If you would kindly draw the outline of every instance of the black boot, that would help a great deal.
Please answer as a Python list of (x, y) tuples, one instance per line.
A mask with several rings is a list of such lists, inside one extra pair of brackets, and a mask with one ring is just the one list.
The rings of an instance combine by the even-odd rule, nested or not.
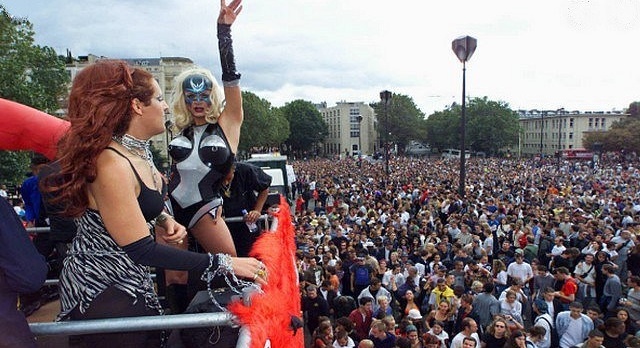
[(189, 303), (189, 299), (187, 295), (187, 284), (171, 284), (166, 287), (166, 297), (168, 306), (172, 314), (178, 314), (183, 313), (186, 309)]

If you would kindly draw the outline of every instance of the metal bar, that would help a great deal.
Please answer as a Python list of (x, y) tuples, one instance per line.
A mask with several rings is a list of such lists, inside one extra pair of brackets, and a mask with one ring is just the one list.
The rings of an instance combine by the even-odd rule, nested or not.
[(67, 321), (47, 323), (33, 323), (29, 324), (31, 332), (36, 336), (59, 335), (74, 335), (123, 332), (146, 331), (168, 329), (195, 328), (201, 327), (224, 326), (229, 326), (233, 324), (232, 320), (233, 316), (228, 313), (218, 312), (220, 313), (208, 313), (186, 314), (148, 316), (72, 321)]
[[(49, 233), (50, 231), (50, 227), (30, 227), (25, 230), (29, 233)], [(243, 216), (240, 216), (236, 217), (229, 217), (224, 219), (225, 222), (240, 222), (244, 221), (244, 217)], [(267, 220), (269, 216), (266, 214), (262, 214), (258, 220), (263, 221), (263, 220)]]

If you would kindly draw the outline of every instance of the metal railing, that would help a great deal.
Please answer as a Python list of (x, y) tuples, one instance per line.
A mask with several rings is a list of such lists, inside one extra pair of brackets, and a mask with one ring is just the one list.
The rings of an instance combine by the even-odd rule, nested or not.
[(29, 326), (32, 333), (36, 336), (67, 335), (78, 335), (104, 333), (131, 332), (138, 331), (148, 331), (170, 329), (194, 328), (218, 326), (229, 326), (233, 325), (233, 315), (222, 312), (217, 313), (203, 313), (147, 316), (85, 320), (38, 323), (30, 323)]
[[(36, 336), (69, 335), (78, 335), (104, 333), (147, 331), (171, 329), (196, 328), (218, 326), (230, 326), (234, 325), (232, 314), (223, 312), (213, 313), (179, 314), (169, 315), (147, 316), (101, 319), (70, 321), (29, 323), (30, 331)], [(25, 229), (30, 233), (50, 233), (50, 227), (34, 227)], [(47, 279), (43, 286), (53, 286), (59, 284), (59, 279)], [(242, 222), (244, 217), (225, 218), (225, 222)], [(267, 221), (268, 215), (260, 216), (260, 221)]]

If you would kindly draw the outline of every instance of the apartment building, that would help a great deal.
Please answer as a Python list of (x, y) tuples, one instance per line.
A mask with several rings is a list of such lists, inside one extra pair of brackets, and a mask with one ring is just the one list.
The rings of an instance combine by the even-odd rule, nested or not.
[(629, 116), (620, 111), (567, 111), (563, 109), (557, 110), (519, 110), (519, 122), (521, 130), (517, 153), (523, 156), (532, 156), (542, 154), (546, 156), (555, 156), (558, 151), (584, 148), (583, 139), (589, 132), (603, 132), (609, 130), (614, 123)]
[(328, 126), (329, 134), (321, 146), (320, 155), (326, 156), (345, 155), (352, 156), (360, 154), (365, 155), (372, 155), (377, 149), (376, 115), (373, 108), (363, 102), (350, 102), (343, 101), (336, 103), (336, 106), (328, 107), (326, 103), (322, 103), (317, 106), (324, 120)]

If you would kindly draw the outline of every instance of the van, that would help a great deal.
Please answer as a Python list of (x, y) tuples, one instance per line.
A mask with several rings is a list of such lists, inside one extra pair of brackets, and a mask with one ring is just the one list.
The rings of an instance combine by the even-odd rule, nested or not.
[[(457, 149), (445, 149), (441, 154), (441, 158), (444, 159), (459, 159), (461, 154), (461, 151)], [(470, 158), (470, 154), (467, 150), (465, 153), (465, 157), (466, 159)]]

